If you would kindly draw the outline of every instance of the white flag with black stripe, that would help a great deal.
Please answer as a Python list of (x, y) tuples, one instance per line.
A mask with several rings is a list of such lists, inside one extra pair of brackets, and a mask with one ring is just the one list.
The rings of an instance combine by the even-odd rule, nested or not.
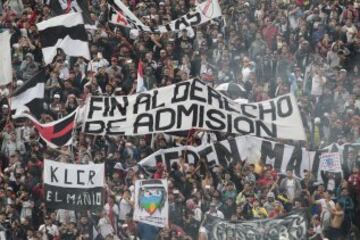
[(70, 14), (61, 15), (39, 23), (37, 25), (39, 31), (40, 37), (40, 41), (42, 45), (42, 51), (44, 58), (44, 62), (49, 65), (53, 60), (57, 53), (57, 49), (62, 49), (67, 56), (81, 57), (90, 60), (90, 54), (88, 41), (87, 34), (85, 30), (84, 23), (81, 13), (68, 13)]
[(20, 88), (16, 89), (10, 98), (10, 103), (11, 109), (14, 113), (16, 115), (20, 114), (26, 111), (30, 111), (34, 116), (39, 117), (42, 112), (43, 114), (43, 102), (45, 89), (46, 75), (45, 71), (43, 69), (37, 73), (34, 77), (23, 84)]

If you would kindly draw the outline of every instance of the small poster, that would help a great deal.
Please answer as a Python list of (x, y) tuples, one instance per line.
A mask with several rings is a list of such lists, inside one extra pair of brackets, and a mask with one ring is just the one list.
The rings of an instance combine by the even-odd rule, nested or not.
[(320, 159), (320, 164), (321, 168), (320, 169), (324, 171), (335, 172), (340, 172), (342, 171), (340, 157), (340, 153), (338, 152), (332, 152), (328, 153), (325, 153), (321, 154)]
[(167, 180), (161, 179), (157, 179), (155, 180), (137, 180), (135, 183), (135, 201), (134, 220), (152, 225), (159, 227), (165, 227), (168, 223), (168, 210), (169, 206), (168, 201), (168, 185)]

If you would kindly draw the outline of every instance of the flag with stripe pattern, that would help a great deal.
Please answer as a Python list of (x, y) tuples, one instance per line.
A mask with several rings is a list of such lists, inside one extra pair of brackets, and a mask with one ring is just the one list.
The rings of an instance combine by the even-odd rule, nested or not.
[(82, 17), (80, 13), (68, 13), (70, 14), (61, 15), (39, 23), (37, 25), (39, 32), (41, 45), (45, 64), (50, 64), (53, 60), (53, 59), (57, 54), (57, 49), (62, 49), (66, 55), (76, 57), (83, 57), (88, 60), (90, 60), (90, 56), (89, 45), (86, 31), (84, 26), (84, 22)]
[(147, 91), (147, 87), (146, 89), (144, 82), (143, 65), (142, 61), (140, 60), (138, 64), (137, 75), (137, 83), (136, 92), (138, 93), (142, 92)]
[(10, 98), (10, 105), (12, 112), (16, 115), (26, 111), (31, 112), (34, 116), (38, 118), (44, 110), (43, 108), (43, 104), (45, 89), (46, 73), (44, 69), (42, 69), (32, 78), (24, 83), (23, 85), (14, 91)]
[(75, 127), (76, 111), (74, 111), (63, 118), (57, 120), (52, 122), (42, 124), (35, 119), (32, 115), (25, 113), (16, 116), (16, 118), (23, 117), (30, 119), (39, 133), (41, 139), (45, 141), (48, 147), (53, 148), (58, 148), (72, 144), (73, 136), (73, 131)]

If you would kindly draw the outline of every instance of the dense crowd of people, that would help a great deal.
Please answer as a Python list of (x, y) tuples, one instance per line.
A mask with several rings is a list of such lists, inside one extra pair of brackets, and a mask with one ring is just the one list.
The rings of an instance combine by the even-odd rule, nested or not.
[[(333, 143), (355, 143), (360, 141), (360, 13), (358, 0), (272, 0), (266, 1), (220, 0), (223, 17), (194, 28), (188, 28), (179, 32), (147, 33), (108, 24), (107, 0), (89, 0), (89, 11), (96, 27), (87, 28), (92, 61), (65, 56), (60, 50), (51, 65), (44, 66), (38, 32), (35, 24), (54, 16), (52, 9), (41, 0), (0, 0), (0, 31), (10, 30), (14, 79), (11, 84), (0, 88), (1, 153), (0, 160), (0, 239), (28, 240), (45, 239), (148, 239), (207, 239), (207, 230), (200, 225), (207, 216), (215, 216), (233, 222), (244, 220), (282, 217), (297, 208), (308, 208), (311, 221), (308, 230), (308, 239), (354, 239), (360, 220), (360, 155), (356, 150), (349, 153), (352, 172), (334, 173), (323, 173), (323, 183), (317, 183), (308, 168), (303, 179), (294, 178), (291, 168), (283, 176), (270, 165), (257, 167), (244, 161), (234, 163), (228, 168), (221, 166), (209, 169), (204, 161), (194, 164), (188, 164), (184, 158), (167, 169), (159, 163), (155, 173), (151, 176), (132, 168), (140, 160), (161, 148), (168, 148), (181, 144), (202, 144), (198, 135), (182, 138), (167, 134), (159, 134), (136, 137), (114, 136), (94, 137), (79, 132), (73, 146), (55, 150), (45, 146), (29, 120), (12, 120), (9, 99), (12, 92), (34, 76), (40, 69), (45, 68), (48, 76), (45, 87), (44, 113), (39, 116), (42, 123), (58, 119), (75, 110), (89, 95), (122, 95), (136, 93), (137, 63), (142, 59), (144, 72), (144, 84), (147, 89), (153, 89), (197, 77), (214, 86), (224, 83), (235, 83), (243, 86), (244, 92), (226, 92), (232, 98), (246, 98), (250, 103), (265, 100), (290, 92), (296, 96), (307, 135), (307, 142), (286, 142), (315, 150)], [(42, 180), (43, 158), (72, 163), (106, 162), (106, 200), (102, 211), (87, 210), (82, 212), (60, 209), (48, 209), (45, 204)], [(168, 178), (169, 225), (162, 229), (133, 221), (134, 193), (134, 180), (144, 178)], [(199, 2), (193, 0), (122, 0), (144, 23), (151, 26), (162, 25), (185, 14)], [(232, 136), (216, 133), (218, 141)], [(118, 162), (123, 166), (119, 169), (114, 167)]]

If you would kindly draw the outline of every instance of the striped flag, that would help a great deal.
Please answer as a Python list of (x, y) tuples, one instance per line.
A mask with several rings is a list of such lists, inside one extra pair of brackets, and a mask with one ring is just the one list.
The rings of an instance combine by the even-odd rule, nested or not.
[(143, 64), (141, 60), (140, 60), (138, 64), (137, 75), (137, 84), (136, 91), (137, 93), (145, 91), (147, 91), (147, 90), (144, 84), (143, 66)]
[(39, 133), (41, 139), (45, 141), (48, 147), (53, 148), (58, 148), (72, 144), (73, 136), (73, 131), (75, 127), (76, 111), (74, 111), (65, 117), (55, 121), (43, 124), (37, 121), (32, 115), (25, 113), (16, 116), (16, 118), (25, 117), (31, 120)]
[(66, 55), (76, 57), (83, 57), (88, 60), (90, 60), (90, 56), (89, 45), (86, 30), (85, 32), (84, 22), (82, 17), (80, 13), (68, 13), (70, 14), (61, 15), (39, 23), (37, 25), (39, 31), (41, 46), (42, 44), (42, 51), (44, 58), (44, 62), (49, 65), (53, 60), (53, 59), (57, 54), (57, 49), (59, 48), (63, 50)]
[(45, 88), (46, 75), (45, 70), (41, 70), (32, 78), (26, 82), (19, 88), (14, 91), (10, 98), (10, 105), (11, 109), (14, 113), (16, 115), (20, 114), (25, 111), (30, 111), (34, 116), (39, 117), (42, 112), (44, 111), (43, 107), (43, 103)]

